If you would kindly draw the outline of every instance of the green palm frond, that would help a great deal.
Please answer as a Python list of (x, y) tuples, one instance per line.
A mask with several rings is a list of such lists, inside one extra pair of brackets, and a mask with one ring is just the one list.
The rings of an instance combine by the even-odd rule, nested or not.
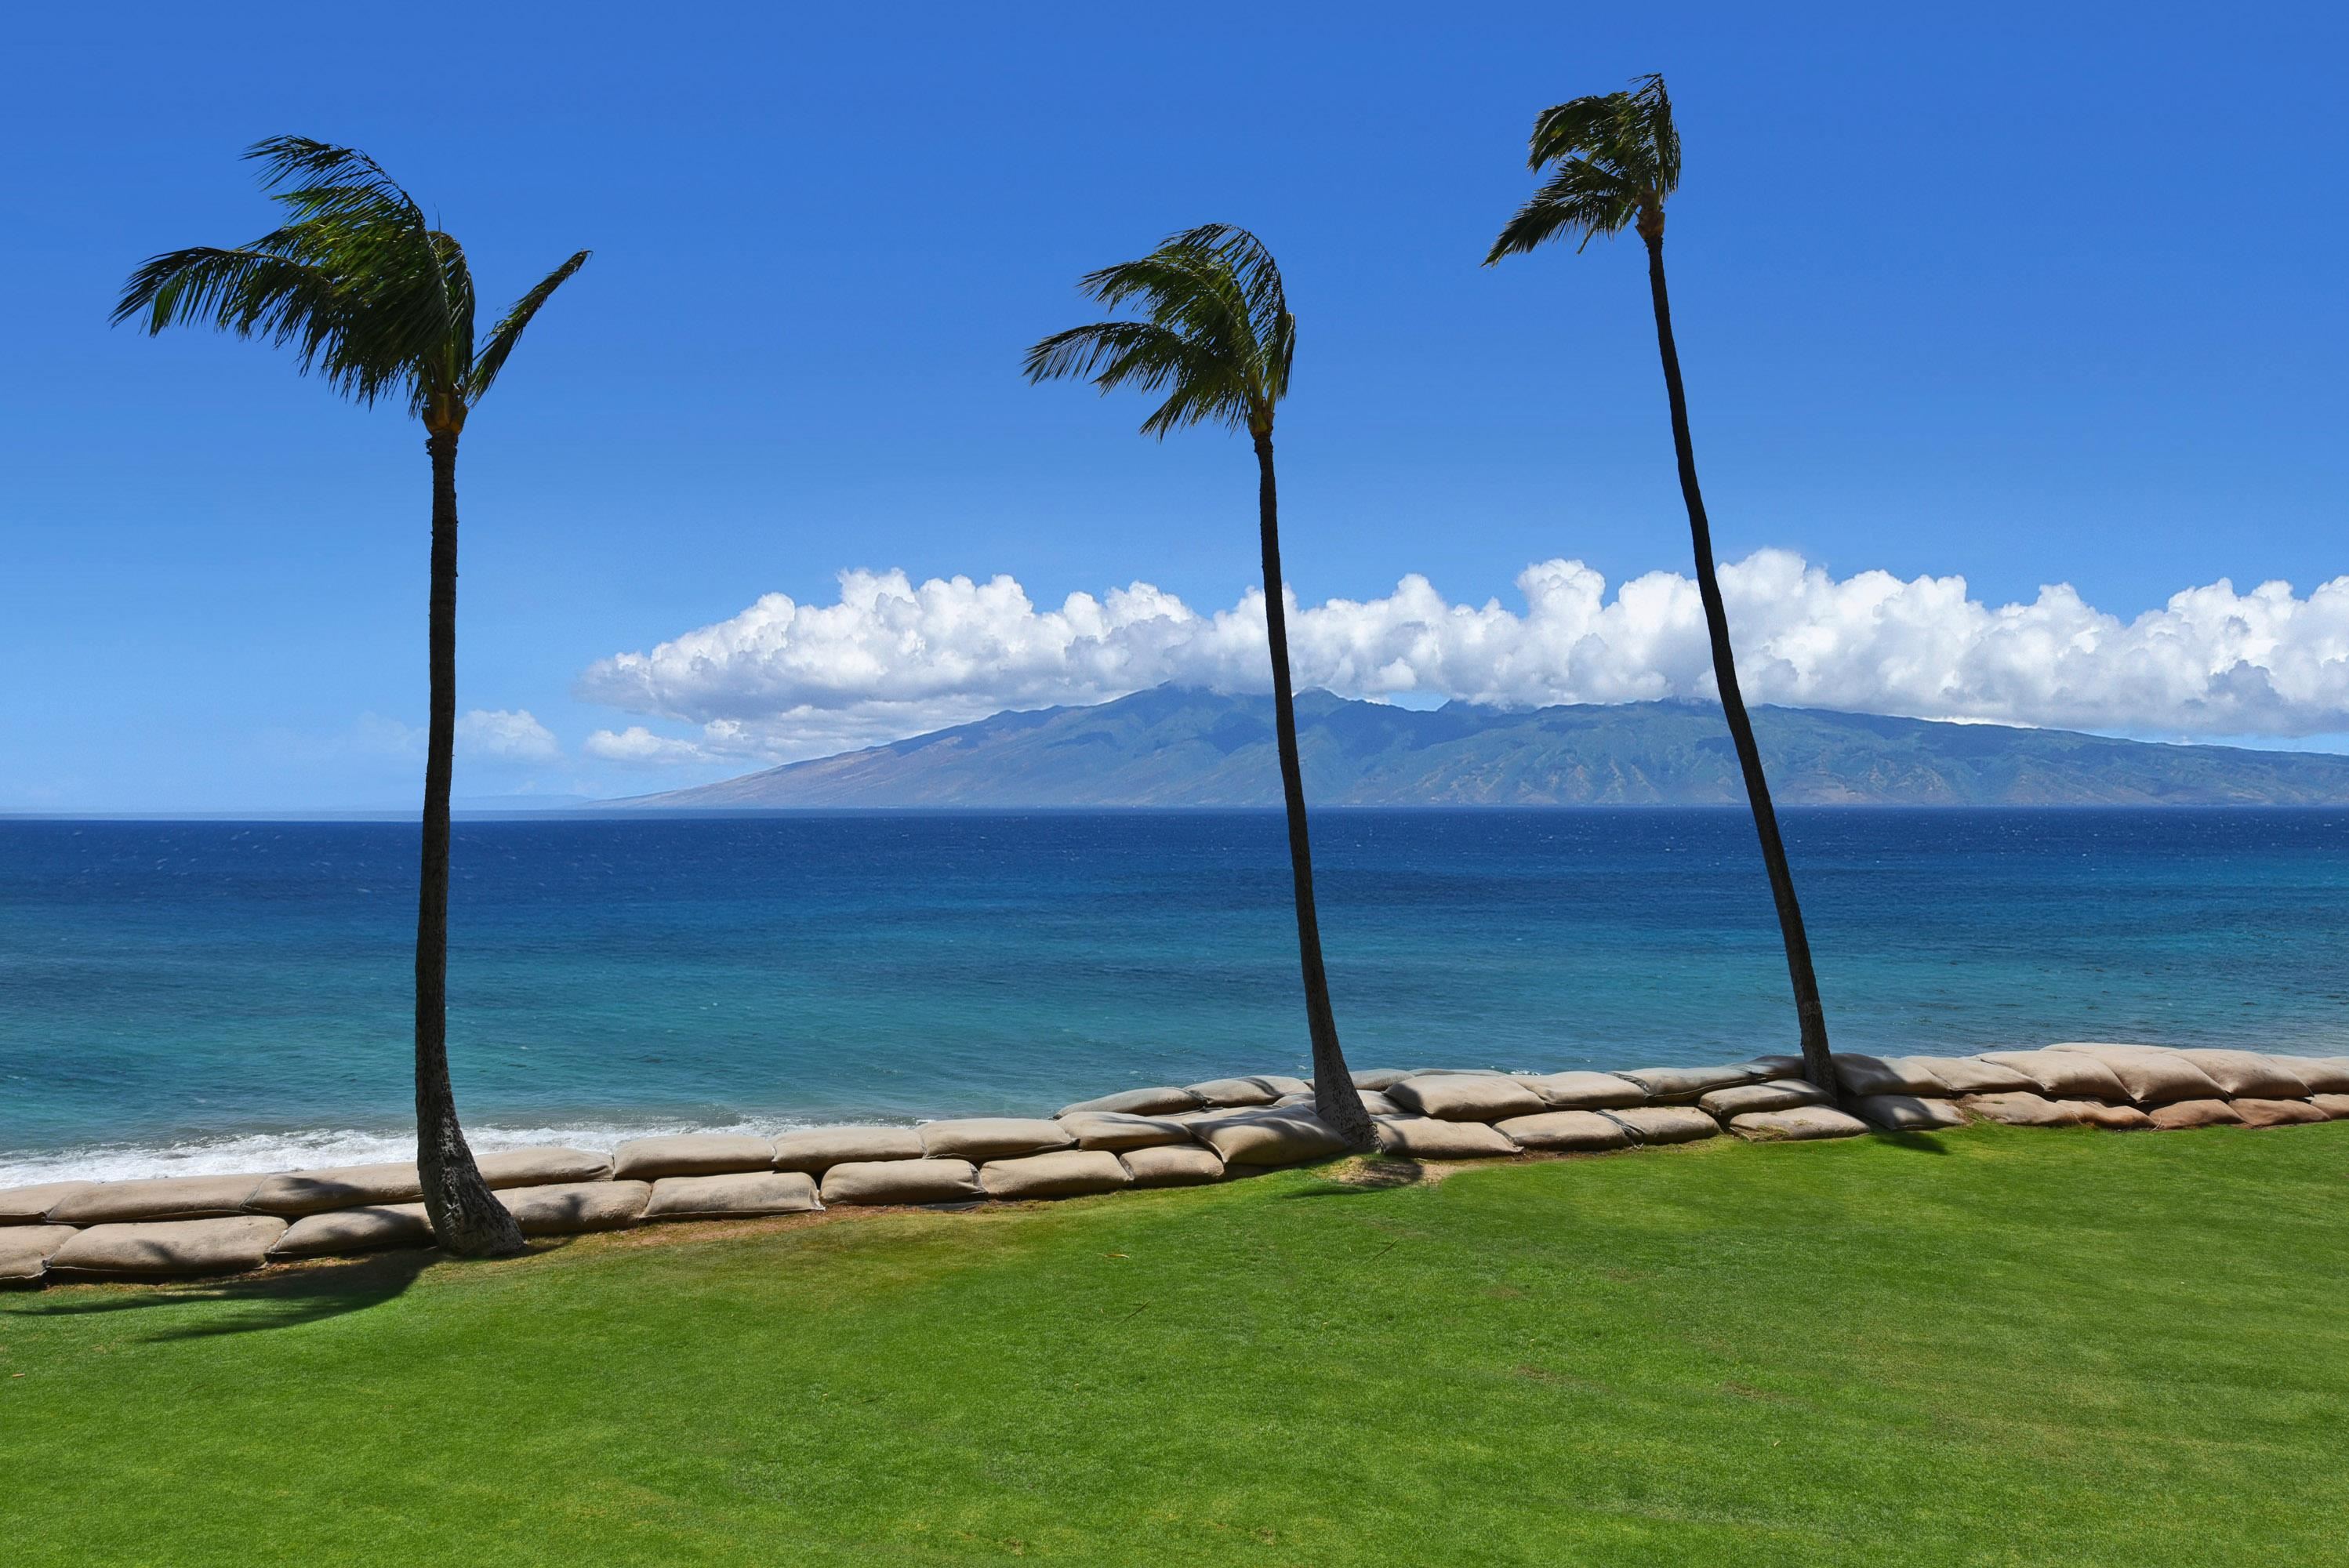
[(1246, 230), (1220, 224), (1202, 226), (1171, 236), (1147, 256), (1088, 273), (1079, 285), (1087, 295), (1111, 307), (1133, 304), (1144, 319), (1102, 322), (1053, 335), (1030, 348), (1022, 368), (1030, 382), (1066, 377), (1085, 378), (1104, 393), (1124, 386), (1167, 395), (1140, 428), (1154, 437), (1191, 424), (1214, 423), (1253, 433), (1269, 432), (1275, 406), (1287, 395), (1296, 330), (1274, 258), (1258, 239)]
[(249, 146), (243, 157), (263, 166), (262, 185), (303, 219), (401, 230), (420, 236), (429, 229), (419, 204), (370, 157), (360, 150), (287, 135), (265, 139)]
[(171, 325), (204, 325), (294, 350), (300, 368), (362, 404), (396, 396), (435, 428), (457, 428), (503, 364), (537, 305), (586, 260), (583, 252), (517, 304), (485, 343), (476, 344), (477, 295), (462, 248), (453, 237), (432, 227), (415, 201), (366, 153), (307, 139), (285, 136), (255, 144), (246, 155), (263, 165), (263, 186), (289, 213), (285, 225), (242, 248), (191, 248), (154, 256), (132, 273), (111, 315), (116, 324), (141, 317), (150, 335)]
[(534, 315), (559, 287), (585, 265), (593, 253), (584, 250), (573, 255), (521, 298), (508, 311), (492, 330), (471, 370), (469, 395), (476, 400), (489, 389)]
[(1502, 230), (1485, 259), (1487, 265), (1561, 235), (1574, 236), (1578, 251), (1595, 238), (1610, 236), (1633, 224), (1644, 211), (1658, 210), (1677, 186), (1681, 171), (1681, 151), (1667, 91), (1661, 75), (1639, 77), (1628, 90), (1578, 98), (1544, 110), (1537, 119), (1529, 141), (1528, 164), (1537, 170), (1552, 170), (1543, 185)]
[(1022, 369), (1031, 381), (1072, 377), (1091, 379), (1103, 393), (1128, 385), (1145, 391), (1159, 391), (1193, 366), (1196, 357), (1181, 334), (1152, 322), (1110, 321), (1066, 330), (1040, 341), (1029, 350)]

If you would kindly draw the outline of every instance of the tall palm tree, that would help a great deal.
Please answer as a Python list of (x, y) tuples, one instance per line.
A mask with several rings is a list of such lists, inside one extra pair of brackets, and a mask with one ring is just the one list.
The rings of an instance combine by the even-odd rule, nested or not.
[(1796, 1005), (1806, 1076), (1831, 1093), (1837, 1086), (1820, 997), (1800, 907), (1747, 710), (1741, 696), (1707, 517), (1696, 473), (1682, 376), (1671, 327), (1662, 251), (1666, 200), (1676, 188), (1681, 170), (1681, 150), (1664, 83), (1660, 74), (1636, 77), (1629, 90), (1581, 98), (1548, 108), (1537, 117), (1530, 139), (1529, 165), (1537, 173), (1550, 170), (1547, 180), (1500, 232), (1485, 261), (1489, 265), (1560, 236), (1574, 237), (1578, 249), (1632, 226), (1646, 244), (1654, 316), (1668, 397), (1680, 481), (1692, 537), (1698, 582), (1708, 628), (1716, 682), (1733, 738), (1770, 881)]
[(1086, 377), (1105, 393), (1124, 386), (1166, 396), (1140, 429), (1159, 438), (1182, 426), (1213, 424), (1250, 435), (1258, 461), (1261, 560), (1276, 717), (1318, 1114), (1358, 1150), (1375, 1146), (1375, 1130), (1347, 1069), (1334, 1021), (1319, 931), (1290, 672), (1279, 549), (1273, 434), (1276, 407), (1288, 394), (1296, 327), (1274, 258), (1258, 239), (1245, 229), (1212, 223), (1171, 236), (1147, 257), (1092, 272), (1079, 284), (1083, 294), (1112, 308), (1133, 301), (1144, 319), (1105, 321), (1054, 334), (1030, 349), (1023, 366), (1030, 383), (1062, 377)]
[(450, 787), (455, 713), (455, 626), (458, 529), (454, 470), (459, 440), (471, 408), (491, 387), (537, 310), (589, 257), (580, 251), (527, 293), (477, 342), (474, 284), (458, 241), (432, 226), (411, 197), (364, 152), (289, 136), (257, 143), (245, 155), (261, 162), (264, 186), (287, 211), (285, 225), (238, 249), (197, 247), (153, 256), (128, 280), (112, 320), (143, 317), (150, 335), (176, 324), (210, 326), (294, 349), (300, 369), (362, 404), (395, 396), (423, 423), (432, 477), (429, 650), (429, 721), (422, 824), (421, 878), (415, 962), (415, 1086), (421, 1193), (442, 1246), (464, 1255), (507, 1255), (524, 1245), (515, 1222), (483, 1181), (459, 1123), (445, 1052)]

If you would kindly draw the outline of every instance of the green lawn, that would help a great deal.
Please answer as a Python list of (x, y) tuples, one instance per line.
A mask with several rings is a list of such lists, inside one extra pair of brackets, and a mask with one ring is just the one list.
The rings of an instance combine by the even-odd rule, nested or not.
[(1437, 1184), (1348, 1184), (1300, 1171), (1206, 1189), (988, 1211), (598, 1237), (509, 1264), (432, 1266), (397, 1257), (175, 1292), (88, 1287), (0, 1297), (0, 1556), (11, 1564), (966, 1563), (1012, 1558), (1106, 1564), (2068, 1563), (2338, 1563), (2349, 1536), (2349, 1122), (2313, 1128), (2125, 1135), (1981, 1128), (1940, 1138), (1755, 1148), (1718, 1144), (1464, 1171)]

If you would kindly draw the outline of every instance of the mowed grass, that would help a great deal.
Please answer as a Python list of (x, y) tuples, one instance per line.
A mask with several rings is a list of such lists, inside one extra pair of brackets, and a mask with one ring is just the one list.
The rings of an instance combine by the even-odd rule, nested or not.
[(2124, 1135), (1983, 1128), (1940, 1137), (1763, 1148), (1715, 1145), (1475, 1169), (1406, 1186), (1296, 1171), (1207, 1189), (1004, 1209), (596, 1237), (507, 1264), (425, 1266), (410, 1256), (170, 1291), (83, 1287), (0, 1298), (0, 1538), (11, 1564), (961, 1563), (1018, 1559), (1105, 1564), (2301, 1563), (2343, 1561), (2349, 1532), (2349, 1126)]

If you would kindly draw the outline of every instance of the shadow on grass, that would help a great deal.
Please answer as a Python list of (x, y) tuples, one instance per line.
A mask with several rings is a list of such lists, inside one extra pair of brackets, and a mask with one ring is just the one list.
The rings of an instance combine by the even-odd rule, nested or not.
[(1427, 1173), (1422, 1163), (1414, 1160), (1378, 1156), (1350, 1158), (1330, 1169), (1315, 1172), (1315, 1184), (1279, 1193), (1279, 1201), (1362, 1195), (1415, 1184), (1426, 1180)]
[[(447, 1261), (438, 1251), (419, 1250), (389, 1253), (197, 1285), (139, 1288), (98, 1298), (36, 1299), (20, 1309), (27, 1316), (70, 1317), (148, 1313), (154, 1331), (140, 1337), (151, 1343), (205, 1338), (294, 1327), (370, 1308), (399, 1296), (429, 1266)], [(190, 1308), (206, 1308), (192, 1321), (172, 1321)]]
[(1892, 1147), (1946, 1157), (1951, 1153), (1938, 1134), (1910, 1131), (1881, 1131), (1876, 1134), (1877, 1141)]

